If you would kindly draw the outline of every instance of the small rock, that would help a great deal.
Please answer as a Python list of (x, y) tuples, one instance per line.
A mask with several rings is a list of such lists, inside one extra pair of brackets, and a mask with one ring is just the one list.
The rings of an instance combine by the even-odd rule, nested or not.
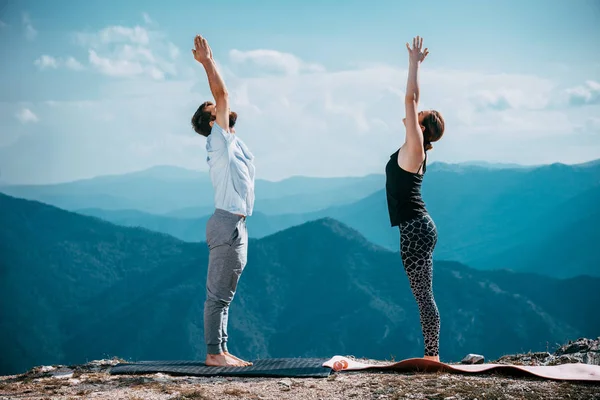
[(54, 366), (42, 366), (39, 372), (44, 373), (50, 372), (56, 370), (56, 367)]
[(468, 355), (464, 357), (461, 361), (462, 364), (480, 364), (484, 363), (485, 358), (481, 355), (473, 354), (468, 354)]
[(289, 379), (285, 379), (278, 381), (278, 384), (283, 385), (283, 386), (288, 388), (289, 389), (292, 385), (292, 381)]
[(68, 379), (72, 378), (74, 372), (73, 370), (69, 368), (63, 367), (64, 368), (59, 368), (52, 371), (51, 376), (58, 379)]
[(171, 380), (169, 376), (165, 374), (161, 373), (156, 373), (155, 372), (154, 377), (157, 382), (166, 382)]

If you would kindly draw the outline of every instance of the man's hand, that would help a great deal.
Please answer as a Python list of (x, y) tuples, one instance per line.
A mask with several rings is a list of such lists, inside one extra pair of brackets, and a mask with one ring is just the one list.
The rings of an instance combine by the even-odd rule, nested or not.
[(423, 42), (423, 38), (418, 36), (413, 39), (413, 45), (412, 50), (408, 43), (405, 43), (409, 53), (409, 58), (411, 62), (418, 63), (423, 62), (426, 57), (429, 53), (427, 47), (422, 51)]
[(225, 131), (229, 131), (229, 122), (230, 114), (228, 93), (222, 78), (217, 68), (213, 58), (212, 51), (205, 38), (198, 34), (194, 40), (194, 48), (192, 50), (195, 60), (202, 64), (206, 72), (210, 89), (215, 100), (216, 116), (216, 123)]
[(194, 56), (195, 60), (202, 64), (212, 59), (212, 51), (206, 39), (199, 35), (197, 35), (194, 40), (194, 49), (191, 50)]

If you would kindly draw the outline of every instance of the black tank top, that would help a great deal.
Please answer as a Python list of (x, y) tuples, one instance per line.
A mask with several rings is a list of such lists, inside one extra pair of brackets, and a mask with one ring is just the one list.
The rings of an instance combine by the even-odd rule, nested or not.
[[(390, 220), (392, 226), (397, 226), (416, 217), (427, 213), (426, 207), (421, 195), (421, 187), (423, 178), (422, 174), (409, 172), (401, 168), (398, 163), (398, 151), (391, 155), (389, 162), (386, 164), (386, 192), (388, 208)], [(424, 174), (426, 170), (426, 153), (425, 159), (422, 165)]]

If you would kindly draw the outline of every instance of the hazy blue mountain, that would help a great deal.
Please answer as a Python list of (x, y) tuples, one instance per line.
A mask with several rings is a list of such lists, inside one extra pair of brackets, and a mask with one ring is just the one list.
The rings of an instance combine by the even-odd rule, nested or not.
[(120, 209), (137, 209), (141, 211), (159, 213), (199, 204), (213, 204), (213, 193), (208, 174), (175, 167), (154, 167), (147, 170), (122, 175), (102, 176), (90, 179), (50, 185), (13, 185), (2, 188), (2, 192), (13, 196), (41, 201), (50, 204), (69, 210), (85, 208)]
[(474, 161), (463, 162), (459, 164), (452, 164), (440, 162), (435, 163), (437, 167), (442, 167), (442, 165), (447, 165), (445, 166), (451, 165), (472, 166), (485, 168), (492, 169), (530, 169), (538, 166), (527, 166), (514, 163), (494, 163), (486, 161), (480, 161), (476, 160)]
[[(557, 252), (564, 245), (565, 249), (576, 246), (578, 242), (569, 227), (583, 223), (589, 233), (588, 240), (600, 240), (600, 231), (594, 228), (600, 182), (600, 165), (570, 166), (556, 164), (533, 169), (492, 170), (470, 167), (461, 172), (456, 167), (451, 170), (432, 168), (423, 184), (423, 196), (438, 228), (439, 239), (435, 254), (438, 258), (463, 262), (478, 268), (521, 268), (524, 264), (523, 251), (516, 251), (516, 246), (526, 249), (538, 242), (546, 243), (535, 248), (540, 251), (546, 246), (553, 246)], [(328, 216), (335, 218), (358, 230), (373, 242), (393, 250), (399, 249), (399, 230), (390, 228), (385, 193), (381, 190), (351, 205), (332, 208), (310, 215), (311, 219)], [(528, 261), (535, 271), (558, 276), (571, 276), (585, 272), (600, 275), (600, 270), (587, 262), (594, 259), (598, 253), (592, 246), (576, 263), (578, 268), (568, 267), (560, 263), (551, 263), (531, 248)], [(501, 258), (496, 258), (500, 252), (505, 255)]]
[(76, 210), (77, 213), (95, 217), (120, 225), (130, 227), (138, 227), (168, 234), (184, 241), (195, 242), (205, 241), (205, 234), (206, 224), (209, 216), (198, 218), (182, 218), (170, 217), (142, 212), (137, 210), (115, 210), (93, 209)]
[[(208, 173), (167, 166), (160, 166), (137, 172), (122, 175), (102, 176), (90, 179), (51, 185), (10, 185), (2, 187), (2, 192), (12, 196), (40, 201), (69, 210), (98, 208), (108, 210), (134, 209), (148, 213), (163, 214), (178, 217), (203, 217), (214, 208), (213, 190)], [(318, 178), (294, 177), (277, 182), (256, 180), (257, 211), (270, 214), (301, 213), (323, 209), (335, 204), (348, 204), (360, 199), (382, 187), (384, 180), (383, 175), (369, 175), (364, 177)]]
[(162, 215), (167, 217), (182, 218), (190, 218), (195, 219), (203, 217), (210, 215), (214, 212), (214, 205), (209, 205), (211, 206), (195, 207), (195, 206), (183, 208), (175, 210), (162, 214)]
[[(0, 195), (0, 337), (0, 374), (19, 372), (37, 364), (74, 363), (115, 355), (131, 359), (204, 359), (202, 309), (208, 252), (204, 243), (184, 243), (169, 236), (142, 229), (122, 227), (39, 203)], [(249, 261), (230, 312), (230, 349), (247, 358), (350, 355), (378, 358), (421, 356), (422, 346), (418, 312), (397, 254), (372, 244), (354, 230), (333, 219), (316, 220), (249, 243)], [(546, 349), (547, 343), (561, 343), (572, 337), (594, 337), (600, 329), (600, 319), (590, 318), (600, 300), (599, 278), (560, 280), (529, 274), (474, 270), (458, 263), (436, 261), (434, 285), (442, 319), (442, 359), (456, 360), (469, 352), (483, 353), (490, 359), (509, 352)]]
[[(596, 228), (597, 206), (600, 202), (600, 165), (588, 163), (582, 166), (569, 166), (557, 164), (536, 168), (512, 170), (508, 169), (499, 170), (437, 163), (429, 171), (423, 189), (425, 201), (438, 226), (440, 240), (436, 249), (436, 258), (460, 261), (479, 269), (510, 268), (537, 272), (558, 277), (574, 276), (585, 273), (600, 276), (597, 246), (589, 246), (589, 251), (572, 253), (569, 249), (600, 239), (600, 233)], [(372, 242), (393, 250), (399, 250), (398, 230), (390, 227), (384, 190), (380, 190), (352, 204), (331, 207), (314, 213), (270, 215), (258, 212), (248, 220), (251, 237), (259, 238), (307, 221), (328, 217), (342, 221), (357, 230)], [(139, 226), (171, 234), (185, 241), (204, 241), (206, 217), (191, 220), (186, 218), (170, 219), (137, 212), (113, 212), (97, 211), (82, 211), (125, 226)], [(545, 252), (547, 247), (556, 253)], [(207, 208), (206, 213), (213, 212)]]
[[(600, 202), (600, 184), (565, 202), (531, 223), (529, 227), (514, 233), (512, 237), (504, 240), (503, 246), (497, 246), (497, 249), (489, 248), (489, 254), (482, 254), (478, 257), (473, 257), (472, 264), (477, 267), (494, 268), (510, 268), (516, 270), (534, 272), (562, 277), (586, 274), (596, 276), (600, 276), (600, 248), (597, 244), (600, 237), (600, 210), (598, 206)], [(499, 248), (508, 248), (500, 251)]]
[[(139, 227), (171, 235), (181, 240), (191, 242), (200, 242), (206, 240), (206, 225), (210, 215), (198, 218), (178, 218), (152, 214), (134, 210), (114, 210), (92, 209), (83, 209), (75, 211), (80, 214), (96, 217), (120, 225), (130, 227)], [(289, 214), (277, 216), (269, 216), (256, 211), (247, 222), (251, 237), (260, 238), (308, 221), (303, 214)], [(209, 211), (214, 213), (214, 208)]]

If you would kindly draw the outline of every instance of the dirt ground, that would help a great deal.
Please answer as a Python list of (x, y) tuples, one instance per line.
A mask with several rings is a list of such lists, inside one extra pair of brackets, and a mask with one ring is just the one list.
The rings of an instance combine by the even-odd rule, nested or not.
[(228, 400), (251, 399), (256, 400), (305, 399), (383, 399), (476, 400), (495, 399), (558, 400), (571, 399), (600, 400), (600, 385), (559, 382), (530, 378), (513, 378), (496, 375), (467, 376), (443, 373), (417, 374), (347, 372), (335, 373), (327, 378), (297, 378), (292, 379), (269, 378), (177, 377), (159, 373), (150, 375), (128, 376), (107, 374), (109, 367), (119, 361), (103, 360), (76, 367), (38, 367), (24, 374), (0, 377), (0, 400), (9, 399), (117, 399), (129, 400), (150, 399), (175, 399)]

